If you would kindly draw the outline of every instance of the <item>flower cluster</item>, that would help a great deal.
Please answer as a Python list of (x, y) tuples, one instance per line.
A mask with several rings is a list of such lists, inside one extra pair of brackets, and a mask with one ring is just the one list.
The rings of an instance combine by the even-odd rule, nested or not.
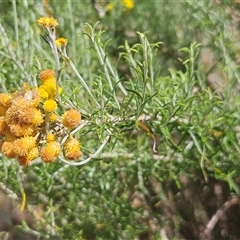
[(55, 28), (58, 24), (57, 20), (52, 17), (49, 18), (43, 17), (39, 19), (38, 22), (39, 25), (44, 27), (47, 28), (51, 29)]
[(62, 88), (56, 86), (55, 72), (51, 69), (48, 69), (43, 71), (39, 74), (40, 81), (41, 79), (41, 84), (39, 88), (39, 92), (41, 97), (44, 101), (43, 104), (43, 108), (45, 111), (50, 113), (56, 111), (57, 107), (57, 104), (55, 100), (57, 92), (58, 91), (59, 95), (62, 91)]
[[(59, 155), (62, 151), (66, 158), (70, 160), (75, 160), (81, 156), (81, 147), (79, 141), (71, 136), (70, 130), (71, 130), (77, 127), (81, 124), (81, 115), (79, 111), (72, 109), (65, 111), (61, 117), (56, 112), (58, 105), (56, 98), (57, 93), (61, 95), (62, 89), (56, 85), (55, 73), (52, 69), (48, 69), (41, 72), (39, 76), (41, 83), (39, 87), (32, 87), (26, 84), (23, 85), (21, 90), (15, 92), (10, 94), (4, 93), (0, 93), (0, 134), (1, 140), (0, 149), (3, 155), (9, 158), (15, 158), (18, 160), (19, 164), (27, 166), (35, 159), (39, 157), (45, 162), (53, 162)], [(62, 141), (67, 135), (67, 140), (61, 145)]]

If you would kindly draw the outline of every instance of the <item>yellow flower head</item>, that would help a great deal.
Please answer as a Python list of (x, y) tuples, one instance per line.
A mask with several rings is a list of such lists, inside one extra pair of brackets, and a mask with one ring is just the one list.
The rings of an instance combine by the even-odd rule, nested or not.
[(38, 22), (39, 25), (49, 29), (51, 29), (55, 28), (58, 24), (57, 20), (52, 17), (48, 18), (49, 17), (43, 17), (39, 19)]
[(12, 98), (10, 94), (0, 93), (0, 106), (6, 108), (10, 107), (11, 102), (11, 98)]
[(48, 134), (47, 134), (46, 138), (48, 143), (49, 142), (56, 140), (55, 139), (55, 138), (54, 134), (50, 133)]
[(66, 38), (58, 38), (56, 41), (56, 45), (59, 47), (63, 47), (67, 45), (68, 41)]
[(48, 79), (55, 78), (55, 74), (54, 70), (50, 69), (46, 69), (46, 70), (41, 71), (39, 75), (39, 79), (43, 82)]
[(58, 118), (58, 116), (54, 113), (53, 112), (51, 113), (50, 114), (49, 118), (51, 122), (56, 122)]
[(48, 94), (48, 98), (54, 98), (56, 95), (56, 82), (55, 78), (53, 79), (47, 79), (42, 86), (43, 86), (43, 87)]
[(53, 154), (49, 148), (44, 147), (44, 148), (41, 149), (40, 156), (42, 160), (43, 161), (47, 163), (51, 163), (54, 162), (55, 158), (54, 154)]
[[(51, 98), (55, 98), (56, 94), (56, 82), (55, 78), (53, 79), (54, 78), (50, 79), (45, 80), (45, 81), (39, 88), (39, 92), (43, 100), (44, 99)], [(62, 90), (59, 86), (58, 88), (58, 92), (59, 94), (63, 91)]]
[(57, 108), (57, 104), (55, 100), (51, 99), (47, 99), (44, 103), (43, 105), (43, 109), (47, 112), (54, 112)]
[(64, 126), (70, 129), (71, 129), (75, 128), (81, 124), (81, 116), (80, 112), (74, 109), (71, 109), (67, 111), (63, 114), (62, 118), (62, 122)]
[(68, 152), (76, 150), (80, 150), (81, 148), (81, 146), (79, 140), (75, 139), (77, 138), (69, 137), (65, 143), (64, 145), (64, 149), (67, 153)]
[(134, 8), (134, 1), (132, 0), (122, 0), (122, 2), (125, 8), (129, 9), (130, 10)]
[(33, 147), (35, 148), (32, 148), (26, 156), (18, 156), (17, 161), (18, 159), (19, 164), (23, 166), (29, 166), (30, 162), (37, 158), (39, 155), (39, 151), (37, 147)]
[(54, 141), (50, 141), (52, 142), (49, 142), (41, 149), (40, 154), (41, 159), (45, 162), (53, 162), (58, 155), (59, 155), (61, 151), (61, 147), (60, 143)]
[(77, 160), (80, 156), (81, 158), (82, 152), (79, 150), (74, 150), (76, 151), (66, 152), (66, 155), (65, 155), (67, 159), (72, 160)]
[(35, 139), (32, 137), (22, 137), (24, 138), (16, 139), (13, 143), (13, 147), (14, 151), (17, 156), (27, 156), (29, 154), (30, 150), (34, 148), (36, 145)]
[(66, 159), (67, 157), (70, 160), (75, 160), (77, 159), (82, 155), (80, 142), (76, 139), (71, 137), (65, 142), (64, 147)]
[(6, 110), (5, 119), (8, 124), (10, 124), (14, 121), (17, 123), (22, 123), (20, 114), (21, 115), (24, 113), (22, 112), (27, 110), (25, 109), (31, 108), (33, 104), (34, 105), (32, 101), (30, 101), (23, 96), (17, 96), (17, 92), (16, 95), (13, 99), (12, 99), (10, 108), (8, 108), (7, 112)]
[[(38, 89), (40, 95), (42, 99), (53, 98), (56, 96), (56, 83), (55, 72), (51, 69), (47, 69), (43, 71), (39, 74), (39, 79), (41, 80), (42, 84)], [(58, 93), (61, 94), (62, 90), (62, 88), (60, 87), (58, 87)]]
[(28, 161), (31, 161), (35, 159), (39, 156), (39, 151), (37, 147), (33, 147), (35, 148), (32, 148), (29, 152), (26, 157)]
[(4, 141), (1, 147), (1, 150), (4, 156), (6, 156), (8, 158), (14, 158), (15, 156), (15, 154), (13, 144), (14, 143), (10, 142), (5, 141), (5, 143)]
[(34, 125), (35, 126), (40, 126), (43, 122), (43, 115), (41, 111), (35, 108), (32, 110), (32, 118), (30, 124)]
[(41, 125), (42, 122), (43, 124), (43, 115), (41, 111), (36, 108), (32, 107), (28, 107), (30, 108), (24, 108), (17, 112), (16, 117), (17, 121), (21, 124), (21, 123), (26, 124), (37, 126)]
[(42, 99), (47, 99), (48, 97), (48, 93), (46, 89), (46, 86), (42, 85), (41, 85), (38, 90), (40, 95)]

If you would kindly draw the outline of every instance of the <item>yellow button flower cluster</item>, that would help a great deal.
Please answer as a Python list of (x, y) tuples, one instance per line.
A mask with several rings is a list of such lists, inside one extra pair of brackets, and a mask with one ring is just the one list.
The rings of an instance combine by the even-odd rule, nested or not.
[[(59, 155), (62, 151), (66, 158), (70, 160), (75, 160), (81, 156), (81, 146), (78, 140), (71, 136), (70, 131), (81, 124), (81, 115), (79, 111), (72, 109), (64, 112), (62, 117), (58, 115), (56, 111), (58, 106), (56, 99), (56, 92), (61, 93), (62, 89), (56, 85), (56, 81), (54, 72), (52, 69), (48, 69), (41, 72), (39, 76), (41, 83), (39, 87), (32, 87), (26, 84), (23, 85), (22, 89), (11, 94), (4, 93), (0, 93), (0, 149), (3, 155), (9, 158), (16, 158), (20, 165), (28, 166), (34, 159), (40, 157), (45, 162), (53, 162)], [(62, 140), (66, 138), (67, 135), (68, 137), (65, 143), (61, 146)]]
[(52, 17), (49, 18), (43, 17), (39, 19), (38, 22), (39, 25), (44, 27), (47, 28), (51, 29), (55, 28), (58, 24), (57, 20)]
[(39, 79), (41, 80), (41, 84), (39, 88), (40, 95), (42, 99), (51, 99), (51, 101), (48, 101), (45, 103), (46, 107), (47, 110), (53, 109), (52, 111), (48, 111), (48, 112), (52, 112), (56, 110), (56, 107), (57, 105), (55, 101), (57, 91), (60, 95), (62, 91), (62, 87), (58, 87), (58, 91), (56, 88), (56, 84), (55, 73), (52, 69), (46, 69), (39, 74)]

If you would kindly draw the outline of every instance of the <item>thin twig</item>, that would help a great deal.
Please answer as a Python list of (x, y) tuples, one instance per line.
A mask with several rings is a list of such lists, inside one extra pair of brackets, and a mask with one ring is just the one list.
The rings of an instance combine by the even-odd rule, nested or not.
[(207, 239), (211, 239), (211, 232), (219, 220), (227, 209), (234, 205), (239, 203), (239, 199), (238, 197), (234, 197), (224, 203), (222, 207), (221, 205), (221, 208), (217, 210), (217, 212), (213, 215), (211, 219), (208, 223), (204, 232), (204, 237)]

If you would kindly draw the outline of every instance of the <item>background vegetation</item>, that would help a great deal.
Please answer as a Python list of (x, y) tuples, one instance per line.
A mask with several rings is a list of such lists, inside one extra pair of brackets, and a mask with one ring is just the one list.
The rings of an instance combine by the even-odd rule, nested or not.
[[(48, 46), (41, 36), (46, 33), (36, 23), (41, 16), (52, 16), (58, 20), (57, 35), (68, 39), (67, 52), (98, 102), (97, 104), (80, 83), (75, 73), (63, 59), (60, 84), (64, 90), (62, 100), (75, 106), (82, 112), (84, 120), (89, 123), (74, 135), (82, 142), (84, 158), (94, 154), (107, 136), (111, 137), (99, 155), (84, 165), (72, 166), (58, 160), (51, 164), (35, 163), (28, 167), (20, 167), (16, 161), (1, 157), (0, 166), (1, 207), (0, 216), (1, 239), (188, 239), (239, 239), (240, 233), (239, 223), (240, 211), (238, 200), (239, 192), (240, 156), (240, 134), (239, 59), (240, 47), (239, 42), (240, 4), (233, 1), (135, 1), (134, 9), (126, 9), (120, 1), (113, 1), (114, 9), (101, 13), (94, 8), (94, 2), (86, 0), (78, 1), (18, 1), (0, 1), (1, 16), (0, 23), (0, 84), (1, 92), (12, 92), (21, 88), (23, 81), (36, 86), (39, 80), (37, 76), (41, 69), (54, 68), (54, 59)], [(109, 3), (101, 1), (102, 11)], [(218, 209), (222, 210), (221, 215), (214, 215)], [(211, 220), (212, 216), (216, 217), (215, 225)]]

